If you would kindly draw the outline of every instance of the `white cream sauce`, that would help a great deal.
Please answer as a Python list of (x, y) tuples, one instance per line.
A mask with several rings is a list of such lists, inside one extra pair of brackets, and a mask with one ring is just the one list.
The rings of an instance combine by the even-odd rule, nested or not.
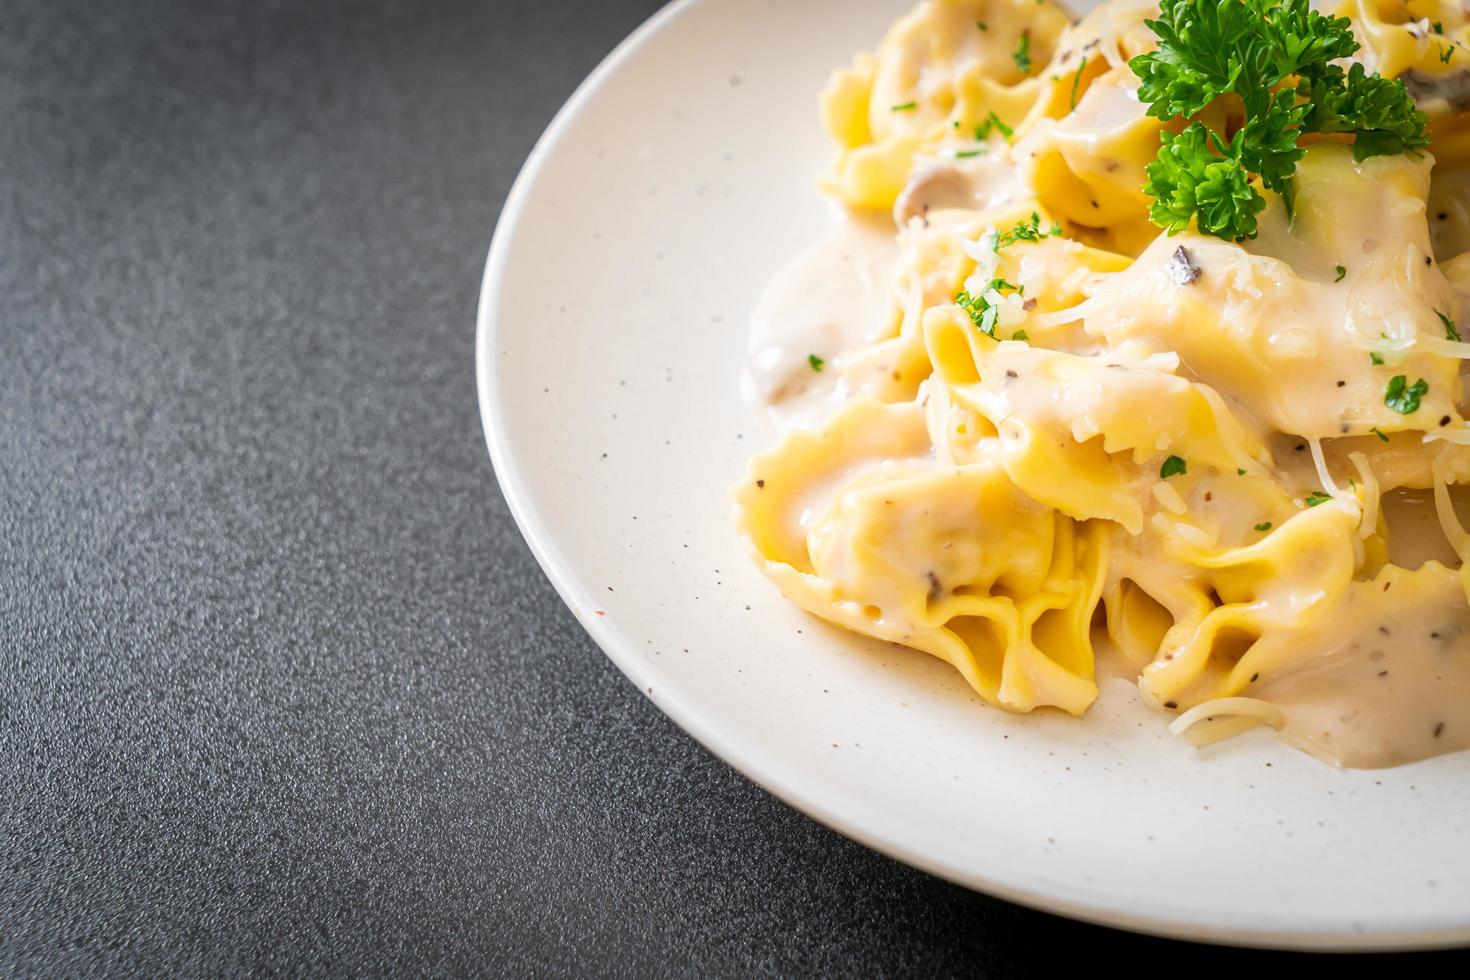
[(950, 160), (934, 160), (921, 164), (914, 171), (894, 206), (894, 220), (900, 227), (915, 219), (924, 220), (931, 212), (949, 209), (986, 210), (1024, 199), (1030, 195), (1029, 186), (1014, 161), (1009, 147), (1001, 140), (993, 138), (987, 142), (974, 144), (985, 149), (978, 157)]
[(1458, 582), (1447, 576), (1444, 588), (1406, 600), (1375, 590), (1354, 606), (1353, 614), (1335, 630), (1341, 639), (1310, 665), (1274, 681), (1268, 680), (1245, 692), (1282, 708), (1287, 720), (1279, 736), (1302, 750), (1346, 767), (1377, 768), (1398, 765), (1470, 747), (1470, 612)]
[[(832, 232), (785, 264), (763, 291), (752, 315), (747, 364), (741, 385), (748, 401), (778, 429), (815, 426), (840, 403), (863, 388), (865, 378), (844, 370), (843, 355), (883, 337), (893, 308), (892, 283), (897, 250), (894, 227), (886, 216), (848, 215)], [(815, 368), (811, 357), (820, 358), (821, 370)]]
[[(1429, 561), (1437, 561), (1452, 568), (1458, 561), (1458, 557), (1442, 529), (1431, 491), (1401, 490), (1383, 494), (1381, 505), (1388, 532), (1389, 556), (1391, 563), (1410, 569), (1416, 569)], [(1451, 497), (1462, 522), (1470, 511), (1464, 494), (1451, 487)]]

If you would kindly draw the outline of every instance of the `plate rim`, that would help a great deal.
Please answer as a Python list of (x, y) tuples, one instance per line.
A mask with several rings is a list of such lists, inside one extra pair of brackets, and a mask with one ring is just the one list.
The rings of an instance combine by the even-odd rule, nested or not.
[(484, 268), (478, 300), (474, 354), (478, 410), (496, 481), (517, 527), (559, 597), (604, 654), (653, 705), (715, 757), (799, 812), (865, 847), (951, 883), (1032, 909), (1092, 924), (1176, 940), (1261, 949), (1382, 952), (1445, 949), (1470, 946), (1470, 925), (1356, 932), (1345, 926), (1341, 931), (1279, 929), (1202, 922), (1184, 917), (1125, 910), (1069, 899), (1064, 889), (1036, 879), (1028, 884), (981, 872), (950, 868), (898, 840), (871, 830), (780, 775), (741, 745), (739, 733), (706, 724), (695, 704), (686, 703), (675, 688), (655, 701), (644, 692), (662, 678), (645, 662), (632, 654), (608, 619), (585, 616), (581, 610), (592, 606), (523, 481), (502, 412), (495, 355), (499, 324), (497, 300), (523, 212), (553, 150), (596, 91), (657, 34), (692, 7), (711, 0), (671, 0), (620, 41), (577, 86), (537, 139), (515, 178), (497, 219)]

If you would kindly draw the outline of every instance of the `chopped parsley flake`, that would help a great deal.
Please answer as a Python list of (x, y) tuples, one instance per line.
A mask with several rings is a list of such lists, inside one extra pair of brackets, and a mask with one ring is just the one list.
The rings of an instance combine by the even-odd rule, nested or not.
[(988, 31), (988, 26), (986, 22), (982, 21), (977, 21), (976, 24), (979, 30), (983, 32)]
[(956, 304), (963, 308), (977, 328), (986, 335), (995, 338), (995, 329), (1000, 311), (986, 298), (991, 291), (999, 293), (1007, 290), (1018, 291), (1019, 287), (1001, 278), (995, 278), (977, 295), (972, 295), (967, 291), (960, 291), (955, 298)]
[(1012, 339), (1018, 341), (1029, 341), (1029, 336), (1023, 328), (1022, 330), (1017, 330), (1013, 335)]
[(1376, 427), (1371, 427), (1369, 431), (1376, 435), (1382, 442), (1389, 442), (1389, 437), (1382, 430), (1375, 426)]
[(1244, 468), (1237, 468), (1237, 475), (1245, 475), (1246, 471)]
[(1187, 471), (1187, 464), (1185, 459), (1177, 455), (1170, 455), (1163, 463), (1160, 469), (1160, 475), (1161, 479), (1167, 479), (1175, 475), (1185, 474)]
[(807, 360), (811, 368), (815, 372), (821, 372), (826, 364), (824, 359), (815, 354), (809, 354)]
[(1259, 532), (1264, 532), (1270, 530), (1273, 525), (1272, 522), (1263, 522), (1255, 525), (1253, 529)]
[(981, 155), (985, 151), (977, 149), (972, 150), (957, 150), (954, 155), (956, 159), (964, 159), (973, 158)]
[(1016, 50), (1012, 54), (1012, 58), (1018, 70), (1023, 73), (1028, 73), (1032, 65), (1029, 49), (1029, 32), (1022, 32), (1018, 38)]
[(1450, 46), (1441, 50), (1439, 56), (1441, 63), (1448, 64), (1454, 53), (1454, 47)]
[(1085, 54), (1074, 76), (1071, 88), (1069, 102), (1069, 106), (1071, 110), (1075, 110), (1080, 80), (1085, 69), (1088, 59)]
[(1040, 228), (1040, 218), (1039, 213), (1033, 211), (1028, 219), (1019, 222), (1000, 236), (996, 247), (1001, 248), (1019, 241), (1037, 242), (1044, 237), (1056, 237), (1062, 235), (1062, 229), (1059, 225), (1055, 225), (1049, 230)]
[(1385, 394), (1385, 404), (1394, 411), (1406, 415), (1416, 412), (1420, 407), (1422, 396), (1428, 392), (1428, 385), (1422, 377), (1411, 385), (1406, 385), (1406, 375), (1395, 375), (1388, 383)]
[(1348, 271), (1344, 265), (1337, 265), (1335, 268), (1336, 275), (1334, 279), (1334, 283), (1342, 281)]
[(1456, 342), (1460, 342), (1462, 338), (1458, 331), (1454, 321), (1438, 310), (1434, 310), (1435, 314), (1440, 320), (1445, 329), (1447, 339)]
[(1315, 507), (1331, 499), (1331, 495), (1319, 490), (1313, 492), (1306, 498), (1304, 502), (1307, 507)]
[(1380, 366), (1384, 364), (1384, 361), (1381, 355), (1376, 352), (1370, 353), (1370, 360), (1372, 364)]
[(891, 111), (897, 112), (914, 110), (917, 106), (917, 102), (912, 101), (904, 103), (898, 104), (891, 106)]
[(1009, 141), (1013, 134), (1013, 129), (1005, 124), (992, 110), (985, 121), (976, 128), (975, 135), (977, 140), (984, 140), (988, 139), (993, 130), (998, 131)]

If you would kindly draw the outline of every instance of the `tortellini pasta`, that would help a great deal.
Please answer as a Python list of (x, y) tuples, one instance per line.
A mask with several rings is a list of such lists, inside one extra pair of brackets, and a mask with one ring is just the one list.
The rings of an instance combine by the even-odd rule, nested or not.
[(842, 627), (944, 659), (992, 706), (1019, 712), (1052, 707), (1080, 716), (1098, 697), (1098, 658), (1115, 657), (1153, 706), (1180, 713), (1175, 726), (1198, 743), (1268, 723), (1295, 744), (1342, 765), (1387, 765), (1470, 745), (1470, 633), (1459, 486), (1470, 479), (1470, 444), (1460, 367), (1470, 352), (1458, 326), (1470, 307), (1470, 144), (1460, 137), (1470, 102), (1470, 23), (1457, 4), (1346, 1), (1366, 67), (1404, 80), (1432, 118), (1430, 151), (1356, 161), (1345, 144), (1318, 138), (1298, 165), (1292, 210), (1273, 196), (1250, 242), (1162, 232), (1149, 222), (1145, 172), (1168, 125), (1145, 114), (1127, 59), (1153, 47), (1150, 4), (1116, 0), (1074, 24), (1058, 6), (1033, 0), (925, 0), (827, 85), (819, 105), (839, 152), (821, 188), (868, 221), (893, 221), (886, 328), (843, 349), (793, 350), (783, 362), (811, 375), (768, 390), (820, 395), (821, 417), (788, 427), (732, 491), (737, 526), (754, 559), (791, 602)]

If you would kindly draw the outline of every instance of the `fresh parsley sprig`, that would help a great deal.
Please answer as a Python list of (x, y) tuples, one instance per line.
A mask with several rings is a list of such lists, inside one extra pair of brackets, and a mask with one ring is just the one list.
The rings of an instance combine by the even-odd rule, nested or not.
[(1233, 95), (1244, 109), (1245, 123), (1228, 138), (1195, 119), (1177, 135), (1165, 132), (1157, 158), (1147, 168), (1152, 221), (1174, 234), (1195, 221), (1202, 232), (1239, 241), (1257, 235), (1257, 217), (1267, 203), (1255, 183), (1279, 194), (1290, 212), (1295, 167), (1305, 152), (1298, 142), (1305, 133), (1352, 134), (1355, 159), (1412, 151), (1427, 145), (1426, 120), (1400, 81), (1369, 75), (1357, 64), (1346, 71), (1330, 62), (1349, 56), (1358, 49), (1347, 18), (1325, 16), (1310, 8), (1307, 0), (1162, 0), (1159, 19), (1145, 21), (1159, 38), (1159, 48), (1129, 61), (1140, 82), (1139, 99), (1148, 105), (1148, 114), (1163, 120), (1194, 117), (1219, 98)]

